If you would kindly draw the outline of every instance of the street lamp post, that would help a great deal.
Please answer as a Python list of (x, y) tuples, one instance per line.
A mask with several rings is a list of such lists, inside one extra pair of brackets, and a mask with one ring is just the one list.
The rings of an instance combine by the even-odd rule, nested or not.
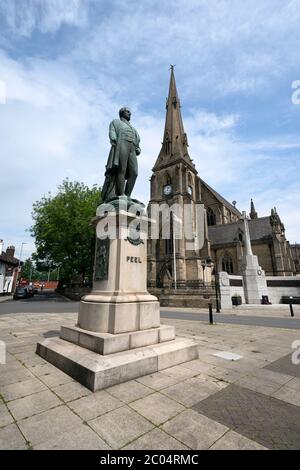
[(17, 275), (16, 283), (14, 291), (15, 291), (19, 282), (19, 277), (20, 277), (19, 275), (21, 271), (21, 260), (22, 256), (23, 248), (24, 245), (28, 243), (26, 242), (22, 242), (21, 245), (20, 253), (18, 262)]
[[(210, 256), (209, 255), (205, 261), (204, 259), (202, 263), (203, 271), (203, 275), (204, 276), (205, 272), (205, 268), (207, 267), (211, 267), (212, 263), (212, 260)], [(213, 324), (213, 316), (212, 305), (211, 301), (208, 305), (209, 309), (209, 322), (212, 326)], [(203, 278), (205, 284), (205, 277), (204, 277)]]
[(216, 305), (216, 313), (220, 313), (219, 291), (219, 275), (217, 269), (217, 262), (212, 260), (213, 259), (209, 256), (206, 260), (202, 260), (201, 263), (203, 271), (203, 284), (205, 287), (205, 268), (207, 267), (211, 267), (213, 263), (214, 264), (214, 268), (212, 274), (214, 275), (215, 281), (215, 285)]

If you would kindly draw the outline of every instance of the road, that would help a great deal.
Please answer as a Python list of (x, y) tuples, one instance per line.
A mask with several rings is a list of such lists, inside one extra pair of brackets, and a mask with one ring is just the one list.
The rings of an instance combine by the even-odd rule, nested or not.
[(47, 290), (42, 293), (37, 294), (32, 298), (16, 300), (11, 300), (4, 302), (0, 302), (0, 314), (23, 313), (67, 313), (74, 312), (78, 311), (78, 302), (69, 301), (69, 300), (57, 294), (51, 290)]
[[(75, 301), (70, 301), (52, 291), (44, 291), (44, 293), (36, 295), (33, 298), (21, 300), (11, 300), (0, 303), (0, 315), (18, 313), (68, 313), (77, 312), (79, 302)], [(283, 318), (273, 317), (245, 316), (245, 315), (214, 313), (214, 322), (219, 323), (258, 326), (296, 329), (300, 329), (300, 318), (291, 318), (287, 317)], [(184, 311), (161, 311), (161, 318), (177, 319), (208, 322), (208, 313), (192, 313)]]

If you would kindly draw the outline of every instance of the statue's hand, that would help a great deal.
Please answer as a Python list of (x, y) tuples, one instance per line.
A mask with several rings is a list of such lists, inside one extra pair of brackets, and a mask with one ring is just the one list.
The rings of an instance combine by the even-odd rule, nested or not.
[(116, 146), (117, 143), (115, 139), (111, 139), (111, 144), (112, 146)]
[(136, 149), (136, 155), (140, 155), (141, 151), (141, 150), (138, 146)]

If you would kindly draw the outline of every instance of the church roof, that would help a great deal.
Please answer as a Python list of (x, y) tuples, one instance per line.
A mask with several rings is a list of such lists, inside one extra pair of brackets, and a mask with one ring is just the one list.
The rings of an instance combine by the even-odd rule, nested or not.
[[(232, 243), (238, 240), (238, 233), (244, 233), (243, 220), (237, 222), (219, 225), (209, 226), (208, 229), (209, 235), (209, 239), (212, 245), (222, 245)], [(269, 240), (272, 236), (272, 227), (270, 223), (270, 216), (253, 219), (248, 220), (248, 224), (249, 228), (251, 241), (258, 241)]]
[(174, 72), (174, 66), (171, 66), (171, 72), (168, 97), (166, 101), (166, 114), (164, 134), (161, 150), (152, 171), (154, 171), (162, 167), (168, 166), (174, 162), (179, 160), (183, 160), (187, 164), (196, 172), (195, 167), (188, 153), (188, 145), (187, 136), (184, 129), (181, 113), (181, 108), (180, 101), (177, 90)]
[(240, 217), (242, 216), (241, 212), (223, 197), (216, 191), (210, 186), (202, 179), (200, 177), (201, 185), (202, 185), (206, 187), (215, 197), (218, 200), (233, 213)]

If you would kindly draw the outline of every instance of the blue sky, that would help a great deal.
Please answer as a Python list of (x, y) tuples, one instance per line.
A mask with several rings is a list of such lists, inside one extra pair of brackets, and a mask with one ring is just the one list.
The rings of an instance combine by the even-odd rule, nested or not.
[(169, 64), (176, 64), (175, 72), (185, 128), (189, 139), (189, 149), (200, 176), (230, 201), (236, 200), (238, 209), (248, 211), (252, 196), (260, 216), (269, 215), (272, 205), (276, 207), (286, 227), (286, 235), (291, 242), (298, 241), (300, 195), (299, 178), (300, 135), (299, 130), (300, 106), (292, 103), (292, 82), (300, 79), (300, 0), (294, 0), (159, 0), (0, 0), (0, 93), (6, 87), (6, 101), (0, 107), (1, 166), (0, 171), (0, 236), (6, 245), (15, 244), (18, 253), (22, 242), (29, 242), (24, 248), (25, 258), (34, 249), (33, 242), (26, 230), (31, 224), (31, 204), (49, 191), (53, 193), (65, 177), (82, 181), (89, 185), (102, 184), (104, 168), (109, 150), (107, 131), (110, 120), (116, 116), (119, 108), (127, 104), (132, 110), (132, 122), (141, 135), (142, 154), (139, 158), (139, 176), (135, 191), (135, 197), (148, 201), (151, 169), (157, 157), (162, 139), (169, 78)]

